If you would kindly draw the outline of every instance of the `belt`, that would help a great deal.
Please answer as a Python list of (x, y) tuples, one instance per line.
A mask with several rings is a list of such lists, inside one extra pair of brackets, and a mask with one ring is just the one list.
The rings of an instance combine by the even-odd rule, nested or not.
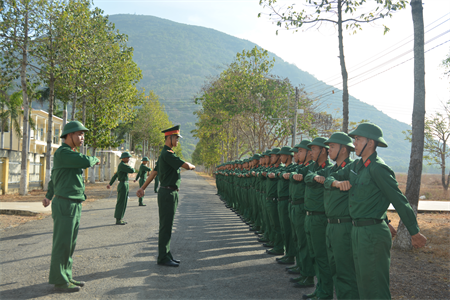
[(289, 199), (289, 197), (287, 196), (283, 197), (278, 198), (278, 201), (284, 201)]
[(267, 200), (270, 200), (275, 202), (276, 200), (277, 202), (277, 198), (273, 197), (267, 197)]
[(352, 222), (353, 226), (358, 227), (374, 225), (382, 223), (385, 220), (375, 219), (363, 219), (361, 220), (353, 220)]
[(333, 224), (338, 224), (343, 223), (352, 222), (352, 219), (350, 218), (341, 218), (339, 219), (328, 219), (328, 223)]
[(325, 213), (326, 212), (316, 211), (306, 211), (306, 215), (324, 215)]
[(179, 189), (168, 186), (160, 186), (160, 188), (166, 189), (174, 191), (179, 191)]
[(83, 200), (72, 199), (65, 197), (57, 195), (54, 196), (57, 197), (58, 197), (62, 199), (71, 201), (79, 203), (81, 203)]
[(291, 201), (291, 204), (294, 205), (303, 204), (304, 202), (304, 200), (299, 200), (297, 201)]

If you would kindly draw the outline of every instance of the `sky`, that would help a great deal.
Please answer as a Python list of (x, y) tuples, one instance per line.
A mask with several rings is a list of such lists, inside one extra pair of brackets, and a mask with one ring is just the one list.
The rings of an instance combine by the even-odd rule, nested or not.
[[(94, 0), (94, 5), (104, 10), (105, 14), (133, 14), (154, 16), (185, 24), (201, 26), (214, 29), (236, 37), (248, 40), (274, 53), (279, 57), (338, 89), (343, 88), (340, 69), (337, 30), (333, 25), (324, 25), (319, 28), (306, 28), (296, 32), (277, 27), (269, 15), (271, 10), (259, 5), (259, 0), (126, 0)], [(360, 100), (374, 106), (391, 117), (411, 125), (413, 105), (413, 27), (410, 4), (406, 9), (396, 12), (392, 18), (363, 25), (362, 30), (355, 34), (344, 32), (344, 52), (349, 78), (349, 93)], [(442, 104), (450, 100), (450, 77), (445, 77), (441, 62), (450, 54), (450, 0), (423, 0), (425, 32), (426, 106), (427, 116), (442, 110)], [(306, 0), (277, 1), (281, 7), (295, 3), (299, 8)], [(324, 90), (321, 96), (325, 104), (331, 91)], [(389, 27), (390, 31), (384, 35), (383, 25)]]

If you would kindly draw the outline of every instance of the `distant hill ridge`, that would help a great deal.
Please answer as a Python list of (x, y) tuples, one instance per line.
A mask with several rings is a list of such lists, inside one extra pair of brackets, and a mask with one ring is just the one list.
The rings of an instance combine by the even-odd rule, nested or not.
[[(189, 158), (195, 147), (196, 141), (189, 132), (195, 128), (195, 116), (191, 113), (198, 108), (192, 101), (194, 96), (199, 93), (201, 87), (208, 78), (218, 74), (225, 69), (227, 65), (233, 61), (237, 52), (253, 48), (256, 44), (249, 41), (237, 38), (213, 29), (197, 26), (182, 24), (152, 16), (119, 14), (109, 16), (110, 21), (114, 23), (119, 31), (128, 35), (128, 45), (134, 47), (134, 60), (142, 70), (144, 76), (139, 85), (148, 90), (153, 90), (161, 99), (172, 122), (182, 124), (183, 139), (182, 143), (184, 156)], [(410, 143), (404, 140), (402, 132), (411, 126), (391, 118), (374, 107), (350, 96), (350, 121), (357, 121), (367, 119), (382, 126), (389, 147), (379, 151), (379, 155), (396, 171), (406, 171), (409, 163)], [(319, 83), (323, 83), (312, 75), (270, 53), (276, 59), (273, 74), (282, 77), (288, 77), (293, 84), (303, 84), (308, 92), (320, 92), (307, 88), (313, 85), (317, 87)], [(324, 109), (330, 113), (335, 113), (336, 109), (342, 110), (342, 103), (341, 92), (326, 98), (325, 103), (328, 107)], [(330, 85), (320, 84), (320, 90), (327, 89)]]

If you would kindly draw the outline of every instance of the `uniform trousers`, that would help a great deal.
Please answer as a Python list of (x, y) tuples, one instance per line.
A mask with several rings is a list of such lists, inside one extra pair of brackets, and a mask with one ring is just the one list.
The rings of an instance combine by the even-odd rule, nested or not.
[(126, 210), (128, 198), (129, 186), (128, 180), (123, 182), (119, 182), (117, 189), (118, 194), (117, 197), (117, 201), (115, 209), (114, 217), (117, 219), (122, 220), (124, 216)]
[(178, 191), (173, 191), (168, 189), (160, 188), (158, 191), (158, 203), (159, 219), (160, 225), (159, 225), (158, 248), (158, 256), (157, 263), (165, 263), (173, 259), (173, 257), (170, 251), (170, 247), (171, 237), (174, 219), (178, 204)]
[(69, 282), (72, 277), (72, 267), (73, 261), (72, 257), (75, 249), (79, 226), (82, 207), (81, 202), (64, 199), (55, 196), (51, 203), (53, 223), (53, 238), (51, 259), (49, 279), (49, 284), (64, 284)]
[(390, 281), (389, 273), (390, 263), (390, 252), (392, 241), (390, 231), (386, 223), (382, 223), (374, 225), (358, 227), (353, 226), (352, 231), (352, 244), (354, 259), (356, 274), (356, 278), (360, 299), (391, 299), (390, 288), (389, 289)]
[[(143, 187), (142, 186), (145, 182), (146, 180), (144, 178), (140, 178), (139, 181), (139, 187)], [(143, 204), (143, 197), (139, 197), (139, 204)]]

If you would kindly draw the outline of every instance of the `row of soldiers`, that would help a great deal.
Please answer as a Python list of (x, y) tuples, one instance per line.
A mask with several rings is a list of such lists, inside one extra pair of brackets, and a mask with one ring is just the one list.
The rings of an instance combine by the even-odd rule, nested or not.
[[(299, 277), (289, 279), (298, 288), (316, 287), (312, 294), (304, 294), (303, 299), (333, 299), (334, 289), (338, 299), (390, 299), (389, 278), (391, 240), (397, 231), (390, 225), (386, 213), (390, 203), (392, 203), (412, 237), (413, 247), (423, 247), (427, 239), (420, 233), (415, 214), (407, 200), (399, 189), (394, 173), (377, 154), (376, 147), (387, 147), (381, 128), (373, 123), (362, 123), (348, 135), (341, 132), (335, 133), (329, 138), (317, 137), (312, 141), (305, 139), (293, 147), (276, 147), (261, 154), (257, 153), (247, 159), (228, 162), (217, 166), (216, 179), (218, 193), (228, 208), (234, 211), (250, 226), (250, 230), (259, 235), (258, 241), (271, 249), (265, 250), (268, 254), (282, 256), (276, 259), (279, 264), (294, 264), (285, 270)], [(353, 151), (360, 159), (352, 160), (350, 155)], [(315, 286), (314, 276), (318, 280)]]

